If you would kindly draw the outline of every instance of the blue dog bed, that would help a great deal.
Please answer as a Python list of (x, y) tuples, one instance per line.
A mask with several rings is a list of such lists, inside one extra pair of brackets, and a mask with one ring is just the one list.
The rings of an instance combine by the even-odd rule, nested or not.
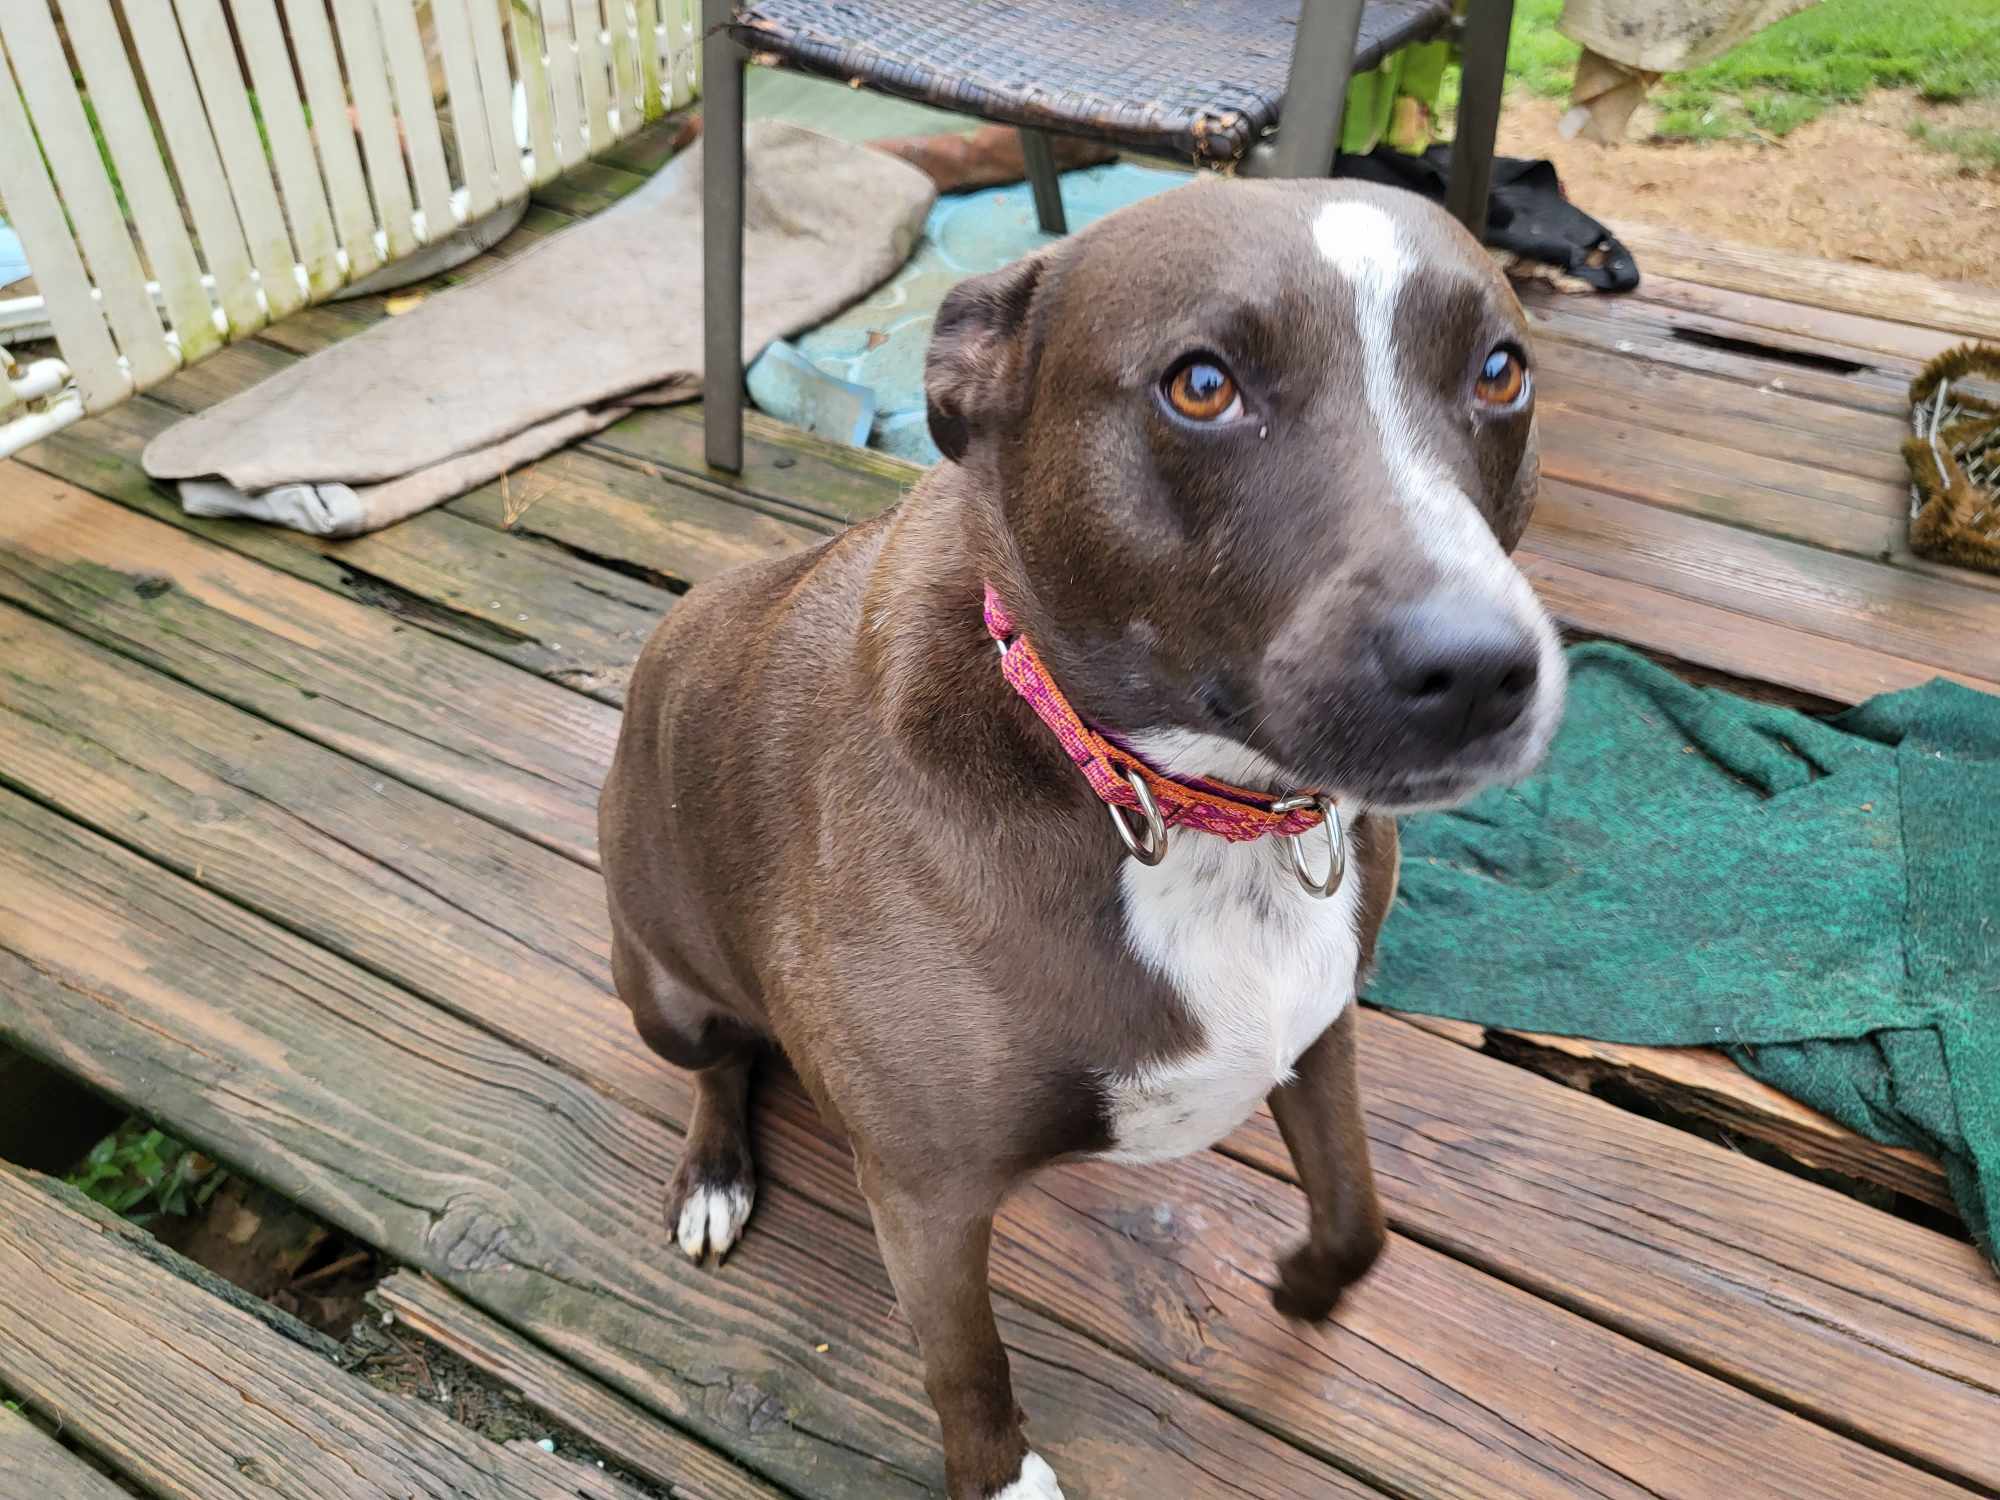
[[(867, 299), (792, 342), (793, 349), (826, 375), (873, 392), (875, 404), (871, 446), (927, 465), (940, 459), (924, 421), (923, 364), (935, 313), (950, 288), (968, 276), (996, 270), (1052, 241), (1039, 229), (1028, 184), (942, 196), (929, 214), (925, 235), (902, 270)], [(1191, 181), (1187, 173), (1117, 163), (1063, 174), (1062, 185), (1066, 218), (1074, 230), (1123, 206)], [(791, 363), (783, 346), (776, 346), (753, 366), (750, 382), (753, 400), (777, 419), (817, 430), (810, 382), (775, 378), (777, 365)]]

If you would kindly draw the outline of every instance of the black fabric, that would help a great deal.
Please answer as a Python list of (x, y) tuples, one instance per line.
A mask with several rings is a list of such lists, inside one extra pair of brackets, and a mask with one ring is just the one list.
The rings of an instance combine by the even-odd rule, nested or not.
[[(1604, 226), (1567, 201), (1553, 165), (1547, 161), (1500, 158), (1494, 161), (1485, 240), (1486, 245), (1554, 266), (1604, 291), (1629, 291), (1639, 284), (1639, 272), (1633, 256)], [(1451, 148), (1439, 145), (1416, 157), (1383, 145), (1367, 155), (1341, 154), (1335, 174), (1404, 188), (1441, 203), (1445, 201)]]

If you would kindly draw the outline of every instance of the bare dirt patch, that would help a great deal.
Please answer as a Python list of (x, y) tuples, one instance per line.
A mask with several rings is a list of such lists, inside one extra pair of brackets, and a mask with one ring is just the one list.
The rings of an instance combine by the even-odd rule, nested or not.
[(1563, 139), (1555, 129), (1565, 105), (1519, 94), (1510, 97), (1499, 133), (1504, 154), (1550, 158), (1573, 202), (1598, 218), (1625, 218), (1682, 229), (1697, 235), (2000, 287), (2000, 170), (1973, 169), (1911, 137), (1913, 121), (1944, 130), (1989, 130), (2000, 127), (2000, 101), (1929, 106), (1910, 94), (1884, 91), (1858, 106), (1837, 109), (1771, 142), (1670, 143), (1644, 139), (1645, 117), (1636, 118), (1634, 140), (1613, 147)]

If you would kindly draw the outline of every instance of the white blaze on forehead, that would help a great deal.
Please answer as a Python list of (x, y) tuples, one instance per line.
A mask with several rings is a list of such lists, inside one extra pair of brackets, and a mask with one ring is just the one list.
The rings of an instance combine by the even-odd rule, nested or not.
[(1322, 255), (1356, 286), (1374, 285), (1393, 298), (1394, 291), (1410, 270), (1410, 262), (1400, 242), (1393, 217), (1379, 206), (1359, 199), (1343, 199), (1324, 204), (1314, 221), (1313, 232)]
[(1396, 338), (1395, 304), (1418, 264), (1393, 215), (1375, 203), (1349, 198), (1324, 204), (1313, 221), (1312, 232), (1319, 251), (1349, 285), (1354, 295), (1356, 335), (1360, 342), (1364, 393), (1382, 449), (1393, 501), (1409, 514), (1415, 539), (1446, 576), (1484, 583), (1517, 605), (1532, 608), (1532, 598), (1523, 579), (1509, 563), (1481, 513), (1448, 472), (1425, 437), (1424, 422), (1408, 397), (1409, 360)]

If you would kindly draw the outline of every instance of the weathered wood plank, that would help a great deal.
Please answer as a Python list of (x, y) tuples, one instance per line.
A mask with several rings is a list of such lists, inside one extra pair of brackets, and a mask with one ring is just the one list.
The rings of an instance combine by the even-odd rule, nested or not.
[(891, 505), (924, 471), (924, 467), (881, 452), (838, 444), (788, 426), (758, 412), (745, 413), (745, 465), (740, 475), (724, 475), (708, 468), (701, 453), (701, 407), (692, 403), (640, 411), (590, 440), (596, 447), (655, 465), (678, 475), (719, 485), (737, 503), (761, 505), (805, 521), (844, 524), (866, 519)]
[(4, 466), (5, 503), (0, 505), (0, 596), (309, 737), (582, 860), (595, 860), (595, 791), (617, 733), (616, 710), (398, 621), (394, 616), (283, 574), (20, 465)]
[[(1879, 481), (1864, 490), (1851, 480), (1780, 459), (1756, 459), (1735, 450), (1584, 412), (1556, 396), (1540, 415), (1544, 481), (1562, 481), (1682, 512), (1730, 526), (1876, 561), (1889, 561), (1899, 546), (1907, 550), (1907, 488)], [(1814, 476), (1842, 481), (1837, 485), (1816, 485)], [(1716, 547), (1728, 546), (1725, 532), (1714, 537)]]
[(825, 540), (824, 532), (735, 503), (719, 484), (696, 488), (694, 482), (677, 483), (656, 464), (620, 458), (608, 462), (595, 444), (555, 453), (511, 476), (512, 503), (492, 484), (448, 503), (450, 513), (495, 529), (547, 539), (595, 558), (605, 558), (684, 585), (700, 582), (734, 566), (778, 555)]
[[(25, 801), (0, 793), (0, 1031), (163, 1120), (207, 1149), (414, 1265), (783, 1486), (829, 1500), (923, 1495), (940, 1476), (935, 1427), (906, 1329), (891, 1320), (892, 1299), (868, 1230), (769, 1180), (759, 1198), (759, 1230), (717, 1275), (691, 1266), (672, 1247), (657, 1210), (678, 1145), (668, 1129), (502, 1042)], [(1201, 1494), (1219, 1473), (1244, 1496), (1366, 1496), (1366, 1487), (1045, 1319), (1005, 1302), (999, 1312), (1038, 1445), (1073, 1476), (1079, 1496)], [(1898, 1494), (1906, 1471), (1869, 1460)], [(545, 1010), (544, 1031), (569, 1029)]]
[(611, 145), (595, 159), (635, 174), (642, 180), (648, 178), (681, 150), (689, 148), (699, 136), (700, 118), (697, 105), (688, 109), (676, 111)]
[(1564, 405), (1756, 455), (1770, 455), (1835, 474), (1897, 485), (1907, 484), (1908, 473), (1899, 446), (1910, 430), (1907, 416), (1838, 405), (1767, 385), (1746, 386), (1721, 377), (1566, 343), (1540, 360), (1537, 373), (1537, 409), (1552, 397)]
[[(331, 541), (260, 523), (188, 517), (174, 496), (149, 480), (138, 466), (145, 442), (177, 419), (173, 409), (144, 396), (72, 427), (19, 455), (19, 462), (345, 596), (610, 703), (620, 702), (636, 651), (676, 597), (666, 589), (533, 538), (497, 539), (489, 529), (442, 510), (426, 511), (396, 526), (350, 540)], [(502, 509), (526, 496), (522, 477), (493, 486)], [(593, 461), (569, 454), (572, 468), (590, 466)], [(239, 343), (215, 358), (256, 347)], [(588, 473), (570, 482), (588, 485)]]
[(0, 1494), (25, 1500), (131, 1500), (127, 1492), (69, 1452), (22, 1415), (0, 1405)]
[[(1614, 578), (1543, 555), (1532, 536), (1516, 553), (1516, 560), (1560, 625), (1576, 634), (1622, 641), (1666, 658), (1669, 666), (1704, 668), (1736, 678), (1770, 684), (1813, 698), (1847, 706), (1879, 693), (1917, 686), (1939, 675), (1936, 666), (1760, 618), (1747, 607), (1731, 608), (1684, 596), (1671, 589)], [(1992, 690), (2000, 684), (1969, 677), (1963, 679)]]
[[(1544, 483), (1524, 550), (1613, 579), (1638, 583), (1747, 615), (1918, 662), (1932, 671), (1992, 690), (1995, 659), (1990, 643), (2000, 638), (2000, 593), (1951, 579), (1921, 574), (1735, 528), (1721, 528), (1701, 518), (1552, 479)], [(1745, 640), (1737, 670), (1748, 676), (1768, 676), (1757, 668), (1757, 640)]]
[(1773, 1147), (1803, 1166), (1830, 1171), (1890, 1189), (1949, 1213), (1957, 1213), (1941, 1166), (1923, 1153), (1868, 1140), (1827, 1116), (1750, 1076), (1718, 1050), (1694, 1047), (1645, 1047), (1501, 1029), (1421, 1015), (1397, 1013), (1406, 1023), (1477, 1051), (1484, 1051), (1581, 1090), (1614, 1084), (1684, 1117), (1697, 1118)]
[[(529, 845), (508, 850), (499, 831), (392, 784), (381, 794), (338, 758), (175, 685), (158, 681), (38, 621), (0, 615), (0, 657), (15, 663), (0, 693), (0, 761), (33, 797), (111, 834), (281, 924), (340, 950), (675, 1127), (687, 1118), (684, 1080), (648, 1062), (610, 993), (601, 889), (592, 874)], [(994, 1272), (1002, 1290), (1290, 1438), (1396, 1488), (1478, 1496), (1497, 1462), (1489, 1450), (1525, 1441), (1466, 1408), (1439, 1427), (1433, 1409), (1448, 1390), (1512, 1423), (1552, 1424), (1560, 1443), (1508, 1481), (1510, 1494), (1540, 1494), (1538, 1475), (1601, 1486), (1604, 1464), (1651, 1484), (1662, 1476), (1607, 1435), (1644, 1423), (1644, 1409), (1560, 1394), (1583, 1368), (1637, 1380), (1630, 1358), (1564, 1318), (1537, 1330), (1528, 1312), (1399, 1239), (1388, 1267), (1354, 1305), (1370, 1316), (1362, 1348), (1347, 1330), (1292, 1331), (1270, 1311), (1255, 1273), (1298, 1225), (1297, 1197), (1207, 1156), (1137, 1176), (1102, 1167), (1067, 1175), (1029, 1193), (1003, 1223)], [(1697, 1333), (1696, 1357), (1738, 1373), (1763, 1348), (1791, 1346), (1819, 1401), (1860, 1381), (1885, 1394), (1908, 1388), (1912, 1371), (1877, 1350), (1878, 1332), (1828, 1334), (1819, 1315), (1773, 1314), (1768, 1296), (1734, 1294), (1731, 1316)], [(766, 1173), (865, 1227), (849, 1164), (796, 1090), (779, 1084), (763, 1132)], [(1428, 1307), (1475, 1307), (1534, 1349), (1560, 1349), (1559, 1361), (1535, 1374), (1516, 1364), (1502, 1393), (1480, 1382), (1481, 1361), (1507, 1362), (1501, 1347), (1441, 1361)], [(1564, 1276), (1576, 1242), (1547, 1236), (1538, 1217), (1511, 1213), (1486, 1182), (1469, 1185), (1458, 1215), (1506, 1220), (1504, 1276), (1541, 1264)], [(1678, 1352), (1687, 1329), (1675, 1287), (1648, 1304), (1645, 1342)], [(1512, 1127), (1504, 1109), (1465, 1115), (1450, 1092), (1452, 1131), (1501, 1140)], [(1600, 1242), (1586, 1261), (1603, 1286), (1629, 1275), (1615, 1242)], [(1573, 1095), (1582, 1112), (1566, 1129), (1570, 1143), (1601, 1140), (1600, 1102)], [(1747, 1195), (1769, 1169), (1730, 1159)], [(1952, 1411), (1924, 1376), (1908, 1399)], [(1657, 1125), (1652, 1152), (1674, 1153), (1679, 1137)], [(1598, 1170), (1587, 1146), (1570, 1169), (1587, 1179)], [(1348, 1431), (1358, 1411), (1377, 1413), (1365, 1437)], [(1883, 1400), (1884, 1427), (1895, 1428), (1903, 1400)], [(1675, 1439), (1650, 1439), (1671, 1466)], [(1537, 1414), (1551, 1404), (1575, 1407), (1559, 1419)], [(1474, 1058), (1498, 1080), (1515, 1070)], [(1583, 1185), (1581, 1216), (1601, 1195)], [(1673, 1268), (1701, 1284), (1698, 1264)]]
[[(13, 672), (0, 706), (0, 755), (30, 794), (125, 840), (248, 907), (410, 984), (437, 1002), (679, 1127), (691, 1102), (681, 1075), (659, 1069), (635, 1042), (621, 1008), (610, 996), (601, 887), (589, 873), (535, 848), (499, 849), (495, 831), (393, 787), (372, 796), (358, 767), (344, 773), (330, 754), (250, 725), (231, 729), (232, 710), (185, 690), (151, 682), (52, 627), (19, 617), (0, 620), (5, 659), (37, 667)], [(1256, 1411), (1262, 1425), (1303, 1434), (1325, 1452), (1343, 1445), (1334, 1412), (1379, 1411), (1385, 1430), (1416, 1429), (1411, 1436), (1380, 1438), (1372, 1463), (1396, 1476), (1409, 1474), (1411, 1443), (1424, 1451), (1416, 1473), (1458, 1495), (1478, 1494), (1477, 1477), (1496, 1463), (1487, 1450), (1510, 1441), (1503, 1426), (1465, 1437), (1466, 1417), (1437, 1427), (1405, 1371), (1423, 1364), (1420, 1308), (1405, 1307), (1385, 1321), (1406, 1326), (1388, 1359), (1365, 1354), (1330, 1409), (1325, 1379), (1266, 1305), (1261, 1286), (1233, 1267), (1268, 1259), (1271, 1246), (1233, 1253), (1194, 1286), (1158, 1249), (1059, 1209), (1001, 1237), (999, 1285), (1121, 1347), (1149, 1357), (1198, 1389), (1241, 1401), (1274, 1357), (1303, 1368)], [(765, 1170), (866, 1226), (849, 1163), (794, 1088), (766, 1122)], [(1297, 1218), (1297, 1205), (1239, 1171), (1235, 1202), (1247, 1191), (1269, 1200), (1261, 1216), (1280, 1237)], [(1227, 1191), (1198, 1180), (1168, 1183), (1173, 1200)], [(1575, 1459), (1553, 1452), (1533, 1466), (1584, 1476)], [(1160, 1328), (1130, 1300), (1142, 1288), (1147, 1306), (1173, 1312)], [(1210, 1309), (1199, 1332), (1188, 1323), (1191, 1308)], [(122, 686), (125, 711), (106, 715)]]
[(600, 159), (581, 163), (536, 190), (532, 201), (538, 206), (574, 217), (587, 217), (611, 206), (645, 183), (647, 176)]
[[(562, 1489), (550, 1469), (465, 1431), (431, 1408), (372, 1389), (252, 1316), (178, 1275), (170, 1255), (103, 1210), (45, 1180), (0, 1163), (0, 1284), (10, 1316), (0, 1322), (0, 1375), (122, 1469), (170, 1500), (270, 1500), (378, 1500), (385, 1495), (442, 1500), (556, 1500)], [(8, 1490), (40, 1500), (43, 1489)]]
[[(11, 784), (184, 876), (572, 1070), (581, 1056), (598, 1086), (649, 1109), (664, 1076), (611, 992), (608, 924), (601, 882), (590, 871), (483, 818), (453, 810), (427, 794), (13, 608), (0, 604), (0, 754)], [(553, 1011), (577, 1037), (552, 1047), (546, 1019)]]
[[(1792, 513), (1852, 511), (1871, 520), (1907, 520), (1907, 475), (1892, 444), (1901, 477), (1883, 472), (1867, 475), (1855, 469), (1827, 469), (1805, 462), (1772, 443), (1757, 449), (1735, 447), (1702, 434), (1697, 422), (1695, 436), (1669, 430), (1657, 417), (1603, 411), (1604, 401), (1579, 396), (1573, 386), (1561, 381), (1545, 414), (1538, 408), (1544, 466), (1582, 467), (1591, 477), (1580, 481), (1657, 498), (1655, 502), (1694, 509), (1706, 503), (1716, 517), (1762, 528), (1782, 524), (1809, 531), (1811, 523), (1792, 520)], [(1813, 440), (1802, 436), (1788, 446), (1799, 447)]]
[(400, 1270), (379, 1285), (374, 1295), (401, 1323), (507, 1386), (548, 1417), (585, 1436), (625, 1469), (652, 1482), (704, 1500), (783, 1500), (782, 1493), (751, 1475), (720, 1454), (696, 1442), (478, 1310), (432, 1278)]
[(1766, 297), (1990, 341), (2000, 341), (2000, 294), (1987, 287), (1704, 238), (1677, 229), (1620, 220), (1611, 224), (1649, 273)]
[[(1838, 1194), (1781, 1173), (1755, 1171), (1737, 1154), (1548, 1082), (1536, 1087), (1505, 1066), (1372, 1010), (1362, 1016), (1364, 1095), (1375, 1159), (1399, 1223), (1427, 1242), (1500, 1270), (1517, 1283), (1620, 1328), (1677, 1324), (1674, 1346), (1706, 1366), (1707, 1328), (1727, 1343), (1741, 1310), (1729, 1288), (1783, 1304), (1805, 1323), (1849, 1330), (1897, 1361), (1961, 1416), (1939, 1421), (1928, 1396), (1897, 1397), (1894, 1445), (1984, 1488), (1994, 1486), (2000, 1467), (2000, 1290), (1971, 1247), (1879, 1213)], [(1791, 1335), (1758, 1342), (1731, 1376), (1844, 1426), (1858, 1417), (1853, 1392), (1875, 1386), (1827, 1382), (1816, 1341)], [(1289, 1179), (1289, 1158), (1270, 1118), (1260, 1115), (1224, 1149)], [(1518, 1260), (1501, 1248), (1533, 1233), (1544, 1254)], [(1774, 1249), (1796, 1269), (1779, 1287), (1770, 1280)], [(1592, 1181), (1586, 1197), (1572, 1198), (1579, 1164)], [(1529, 1227), (1547, 1214), (1546, 1235)]]
[(605, 1474), (572, 1459), (547, 1453), (533, 1440), (518, 1437), (501, 1444), (504, 1450), (528, 1460), (544, 1474), (553, 1491), (554, 1500), (638, 1500), (633, 1491)]

